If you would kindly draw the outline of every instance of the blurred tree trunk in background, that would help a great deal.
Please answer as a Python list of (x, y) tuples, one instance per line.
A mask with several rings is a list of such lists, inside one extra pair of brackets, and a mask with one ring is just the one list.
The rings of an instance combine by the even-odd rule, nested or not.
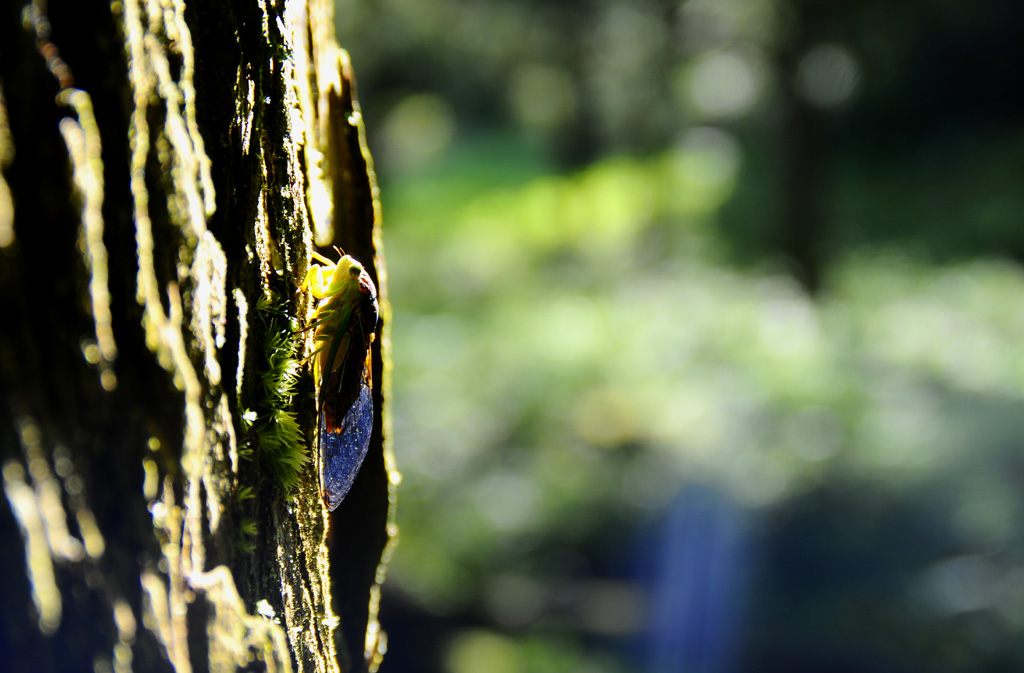
[(258, 659), (267, 671), (375, 669), (385, 646), (375, 616), (383, 556), (393, 531), (393, 483), (384, 429), (387, 332), (381, 325), (373, 348), (375, 421), (369, 456), (345, 503), (329, 516), (319, 500), (313, 444), (315, 420), (312, 377), (301, 356), (309, 350), (308, 296), (297, 292), (309, 263), (314, 231), (320, 243), (339, 242), (368, 268), (380, 292), (383, 327), (389, 324), (385, 277), (379, 251), (376, 191), (346, 57), (335, 43), (330, 2), (287, 3), (67, 2), (4, 2), (0, 7), (0, 454), (4, 495), (0, 500), (0, 645), (4, 671), (234, 670)]
[(790, 33), (782, 43), (776, 56), (777, 65), (781, 80), (780, 90), (782, 105), (781, 134), (783, 162), (781, 176), (782, 216), (779, 246), (788, 259), (794, 276), (811, 294), (819, 291), (827, 262), (823, 248), (825, 221), (823, 214), (822, 193), (826, 180), (824, 173), (826, 166), (821, 114), (798, 89), (800, 60), (821, 37), (823, 9), (816, 3), (805, 0), (791, 2)]
[(781, 249), (789, 261), (794, 276), (812, 294), (820, 289), (826, 264), (821, 247), (822, 231), (824, 224), (821, 211), (821, 190), (824, 182), (823, 169), (823, 153), (819, 119), (820, 113), (796, 92), (793, 83), (797, 73), (798, 54), (786, 51), (780, 59), (784, 81), (781, 93), (783, 108), (782, 137), (785, 144), (782, 180), (782, 198)]

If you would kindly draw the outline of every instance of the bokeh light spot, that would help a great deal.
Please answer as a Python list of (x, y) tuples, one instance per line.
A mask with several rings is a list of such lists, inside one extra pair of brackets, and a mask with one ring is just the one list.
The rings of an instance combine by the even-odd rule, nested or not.
[(444, 152), (449, 146), (454, 136), (456, 127), (454, 112), (446, 100), (432, 94), (415, 94), (402, 99), (388, 114), (379, 133), (381, 147), (378, 154), (387, 169), (396, 173), (413, 172), (421, 169)]
[(509, 96), (512, 109), (518, 120), (526, 126), (542, 129), (550, 129), (568, 121), (575, 113), (574, 83), (568, 72), (563, 69), (541, 64), (525, 64), (519, 66), (513, 71), (509, 87)]
[(710, 54), (697, 60), (689, 71), (687, 92), (689, 100), (698, 111), (711, 118), (737, 118), (747, 113), (759, 99), (763, 86), (763, 69), (759, 61), (750, 55), (737, 50), (729, 50)]
[(823, 44), (813, 48), (801, 59), (797, 71), (796, 86), (801, 95), (812, 104), (822, 108), (830, 108), (843, 104), (855, 91), (860, 81), (860, 69), (855, 57), (844, 47), (837, 44)]

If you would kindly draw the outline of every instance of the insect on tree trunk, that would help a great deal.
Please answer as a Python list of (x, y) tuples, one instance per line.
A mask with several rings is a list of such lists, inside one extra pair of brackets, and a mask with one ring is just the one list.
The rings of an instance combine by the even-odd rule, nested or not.
[[(0, 5), (0, 471), (0, 644), (5, 670), (189, 671), (246, 669), (332, 671), (375, 670), (386, 648), (376, 609), (394, 528), (394, 485), (386, 409), (390, 312), (379, 232), (379, 203), (347, 55), (335, 44), (331, 3), (317, 0), (276, 3), (118, 0), (114, 3), (21, 1)], [(317, 474), (315, 385), (307, 355), (312, 350), (312, 297), (300, 290), (315, 243), (340, 246), (363, 265), (377, 290), (380, 312), (369, 360), (374, 413), (368, 456), (344, 502), (331, 514), (322, 502)]]

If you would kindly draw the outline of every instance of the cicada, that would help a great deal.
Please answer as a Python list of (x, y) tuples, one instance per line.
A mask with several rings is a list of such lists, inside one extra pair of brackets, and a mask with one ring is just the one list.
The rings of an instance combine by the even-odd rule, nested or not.
[(322, 266), (312, 264), (300, 290), (308, 289), (318, 301), (314, 319), (308, 329), (314, 329), (313, 371), (317, 384), (318, 428), (317, 439), (320, 462), (320, 484), (322, 496), (329, 510), (333, 511), (347, 495), (366, 456), (373, 425), (373, 410), (370, 348), (378, 321), (378, 307), (376, 289), (371, 278), (362, 264), (339, 250), (341, 257), (336, 264), (314, 251), (312, 255)]

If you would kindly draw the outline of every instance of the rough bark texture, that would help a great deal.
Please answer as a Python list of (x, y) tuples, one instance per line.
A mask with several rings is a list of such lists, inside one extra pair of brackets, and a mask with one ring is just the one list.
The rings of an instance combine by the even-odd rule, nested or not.
[[(375, 610), (392, 537), (395, 473), (387, 444), (388, 310), (376, 190), (347, 58), (334, 41), (330, 3), (318, 1), (192, 3), (176, 0), (50, 1), (0, 3), (0, 456), (4, 496), (0, 502), (0, 644), (5, 670), (374, 670), (385, 648)], [(320, 244), (336, 243), (365, 264), (380, 292), (382, 316), (372, 354), (376, 417), (369, 455), (347, 499), (330, 515), (321, 503), (316, 479), (314, 383), (306, 362), (285, 392), (271, 390), (274, 347), (287, 346), (298, 361), (312, 348), (309, 332), (296, 333), (310, 319), (311, 301), (298, 290), (308, 266), (314, 235)], [(301, 439), (277, 451), (294, 462), (307, 452), (293, 487), (268, 453), (277, 427), (275, 413), (297, 419)]]

